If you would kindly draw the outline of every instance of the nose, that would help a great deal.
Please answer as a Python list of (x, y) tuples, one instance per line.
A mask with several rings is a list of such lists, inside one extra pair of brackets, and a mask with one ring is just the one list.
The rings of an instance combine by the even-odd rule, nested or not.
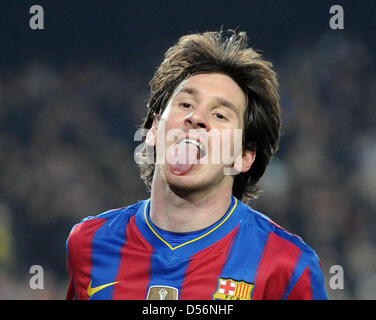
[(185, 123), (189, 128), (200, 129), (210, 130), (209, 124), (203, 110), (197, 107), (190, 114), (185, 117), (184, 121)]

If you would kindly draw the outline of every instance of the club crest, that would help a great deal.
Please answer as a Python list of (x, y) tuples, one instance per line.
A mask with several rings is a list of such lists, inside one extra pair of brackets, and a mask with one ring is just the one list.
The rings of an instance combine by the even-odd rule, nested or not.
[(230, 279), (219, 278), (217, 288), (213, 296), (213, 300), (251, 300), (251, 295), (254, 285), (243, 281), (237, 281)]

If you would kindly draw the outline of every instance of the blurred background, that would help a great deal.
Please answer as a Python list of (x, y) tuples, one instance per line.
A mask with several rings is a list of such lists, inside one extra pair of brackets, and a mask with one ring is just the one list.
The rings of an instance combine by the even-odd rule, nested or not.
[[(149, 197), (141, 180), (133, 155), (140, 142), (134, 141), (134, 135), (145, 114), (149, 80), (162, 60), (164, 53), (182, 34), (217, 30), (221, 28), (242, 30), (248, 32), (250, 45), (272, 61), (279, 76), (283, 122), (283, 129), (280, 148), (261, 182), (263, 193), (251, 206), (261, 211), (290, 231), (301, 236), (316, 252), (321, 260), (328, 294), (331, 299), (376, 299), (376, 116), (376, 75), (375, 71), (376, 31), (376, 1), (255, 1), (93, 1), (73, 0), (1, 1), (0, 20), (0, 299), (64, 299), (68, 281), (65, 262), (65, 241), (73, 225), (85, 217), (113, 208), (121, 207)], [(31, 30), (29, 8), (36, 3), (44, 8), (44, 30)], [(331, 5), (340, 4), (344, 10), (344, 30), (332, 30), (329, 25)], [(44, 290), (32, 290), (29, 285), (32, 265), (41, 265), (44, 271)], [(330, 289), (330, 268), (338, 264), (344, 269), (344, 290)]]

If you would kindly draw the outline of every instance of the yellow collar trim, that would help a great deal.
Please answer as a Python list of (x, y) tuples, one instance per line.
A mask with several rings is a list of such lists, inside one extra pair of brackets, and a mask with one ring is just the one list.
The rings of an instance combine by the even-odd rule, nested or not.
[(208, 235), (214, 231), (218, 228), (231, 216), (235, 209), (237, 205), (237, 199), (235, 198), (234, 197), (235, 201), (234, 205), (232, 208), (230, 212), (224, 220), (219, 224), (215, 227), (204, 234), (196, 238), (189, 241), (183, 243), (177, 246), (173, 247), (166, 241), (155, 231), (151, 225), (148, 220), (147, 213), (147, 209), (150, 202), (150, 198), (148, 201), (145, 206), (144, 211), (144, 217), (147, 224), (150, 229), (156, 236), (158, 238), (166, 245), (172, 250), (174, 250), (191, 243), (201, 239)]

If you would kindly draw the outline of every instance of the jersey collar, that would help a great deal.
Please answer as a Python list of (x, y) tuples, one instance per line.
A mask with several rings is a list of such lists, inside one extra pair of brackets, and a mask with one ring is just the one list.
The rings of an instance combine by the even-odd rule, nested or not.
[(146, 240), (153, 246), (155, 250), (160, 250), (170, 255), (190, 254), (194, 252), (198, 249), (203, 249), (209, 246), (225, 236), (227, 234), (238, 224), (238, 219), (236, 219), (238, 204), (239, 200), (232, 196), (231, 203), (225, 215), (214, 224), (202, 230), (189, 233), (182, 234), (183, 240), (177, 245), (168, 242), (168, 240), (162, 235), (167, 231), (160, 232), (156, 226), (151, 221), (149, 215), (150, 199), (142, 201), (139, 207), (135, 218), (137, 227)]

